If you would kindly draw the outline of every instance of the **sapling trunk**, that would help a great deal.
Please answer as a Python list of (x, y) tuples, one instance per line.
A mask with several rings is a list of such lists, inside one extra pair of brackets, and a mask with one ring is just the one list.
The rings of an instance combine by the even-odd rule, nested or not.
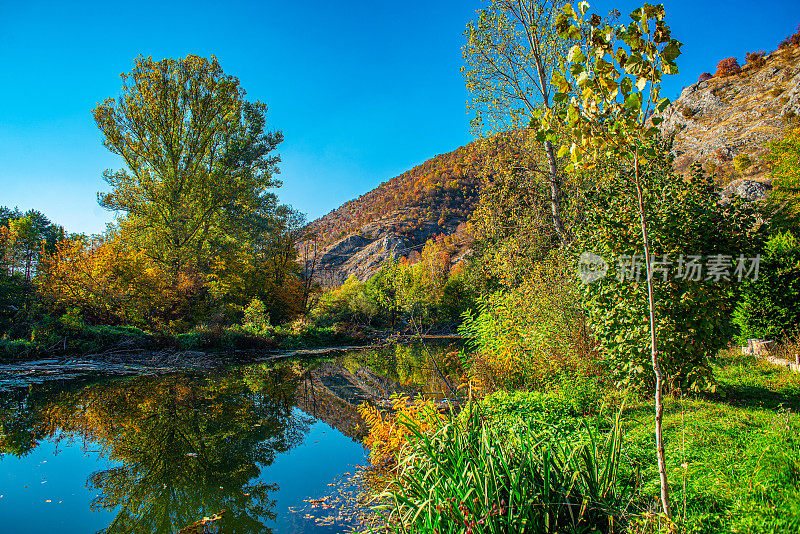
[(669, 501), (669, 487), (667, 477), (662, 430), (663, 412), (663, 375), (659, 362), (656, 341), (656, 333), (654, 295), (651, 264), (649, 236), (645, 216), (645, 206), (640, 173), (638, 153), (637, 147), (634, 157), (634, 173), (639, 205), (640, 223), (643, 240), (644, 255), (647, 279), (651, 348), (651, 361), (656, 379), (655, 392), (655, 430), (657, 458), (660, 483), (662, 510), (667, 517), (671, 519), (671, 513)]
[(548, 162), (548, 174), (550, 189), (550, 198), (551, 214), (554, 227), (561, 244), (565, 244), (569, 241), (568, 236), (563, 224), (560, 206), (560, 198), (561, 194), (560, 187), (560, 181), (558, 173), (557, 164), (554, 148), (550, 141), (545, 141), (545, 150)]

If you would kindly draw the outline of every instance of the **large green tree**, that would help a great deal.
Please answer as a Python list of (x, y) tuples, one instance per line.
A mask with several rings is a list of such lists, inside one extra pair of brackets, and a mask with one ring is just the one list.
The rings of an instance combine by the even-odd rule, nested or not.
[(224, 73), (217, 59), (189, 55), (185, 58), (156, 61), (139, 56), (131, 72), (122, 75), (122, 92), (118, 99), (107, 99), (93, 110), (94, 119), (104, 136), (105, 147), (123, 158), (125, 168), (116, 172), (106, 171), (104, 176), (112, 190), (98, 195), (101, 206), (124, 214), (120, 224), (124, 233), (176, 282), (181, 273), (206, 271), (222, 251), (229, 250), (232, 242), (246, 242), (250, 236), (241, 234), (254, 227), (269, 228), (269, 224), (253, 224), (254, 219), (271, 219), (277, 206), (276, 196), (270, 190), (281, 184), (275, 177), (279, 157), (273, 152), (283, 138), (281, 133), (266, 131), (266, 107), (263, 103), (248, 101), (238, 79)]

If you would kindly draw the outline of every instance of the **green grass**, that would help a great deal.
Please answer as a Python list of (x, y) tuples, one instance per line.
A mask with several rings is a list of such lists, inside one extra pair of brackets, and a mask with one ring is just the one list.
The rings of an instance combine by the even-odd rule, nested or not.
[[(684, 398), (673, 396), (666, 398), (664, 424), (667, 465), (675, 532), (698, 533), (800, 533), (800, 398), (800, 374), (729, 350), (721, 352), (713, 366), (717, 385), (715, 393)], [(434, 531), (436, 507), (465, 502), (469, 488), (480, 489), (490, 462), (504, 460), (506, 443), (526, 456), (556, 443), (574, 443), (581, 440), (581, 428), (594, 428), (601, 436), (614, 427), (605, 422), (620, 404), (620, 393), (600, 391), (596, 406), (606, 405), (605, 413), (583, 412), (572, 405), (575, 389), (571, 386), (562, 393), (515, 392), (494, 394), (480, 402), (482, 421), (499, 440), (490, 446), (481, 442), (468, 446), (458, 443), (430, 445), (441, 437), (426, 437), (417, 442), (415, 454), (429, 459), (424, 469), (399, 481), (399, 491), (393, 494), (395, 519), (409, 513), (404, 523), (420, 532)], [(619, 463), (620, 475), (635, 486), (629, 505), (619, 506), (612, 516), (624, 509), (624, 515), (617, 516), (616, 527), (635, 534), (670, 532), (664, 520), (657, 515), (660, 489), (656, 462), (652, 400), (627, 398), (621, 420), (623, 445)], [(523, 528), (516, 517), (505, 523), (502, 532), (541, 532)], [(486, 512), (485, 507), (471, 512), (473, 517), (486, 517)], [(536, 484), (524, 490), (534, 496), (538, 490)], [(445, 522), (448, 527), (439, 531), (462, 531)], [(575, 466), (573, 473), (583, 473), (583, 467)], [(467, 478), (467, 466), (475, 472)], [(416, 521), (409, 519), (421, 511)], [(467, 518), (459, 516), (456, 523)]]
[[(670, 397), (665, 404), (664, 433), (669, 481), (671, 486), (673, 511), (683, 532), (720, 532), (763, 533), (800, 532), (800, 420), (796, 414), (800, 407), (800, 375), (754, 358), (725, 351), (720, 356), (714, 368), (718, 384), (717, 392), (705, 398), (682, 399)], [(658, 495), (658, 476), (654, 459), (653, 411), (651, 403), (643, 403), (627, 409), (624, 417), (626, 450), (632, 462), (642, 469), (642, 503), (654, 502)]]

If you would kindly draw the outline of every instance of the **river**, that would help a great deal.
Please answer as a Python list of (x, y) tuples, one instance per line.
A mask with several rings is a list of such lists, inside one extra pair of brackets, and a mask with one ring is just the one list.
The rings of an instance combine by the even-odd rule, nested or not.
[(0, 532), (79, 534), (90, 532), (159, 534), (204, 531), (196, 523), (207, 517), (206, 531), (225, 533), (345, 533), (358, 524), (362, 508), (356, 505), (363, 484), (357, 475), (369, 459), (361, 442), (366, 430), (356, 407), (363, 402), (382, 404), (395, 391), (435, 394), (442, 389), (419, 350), (400, 346), (378, 351), (354, 352), (332, 359), (298, 359), (250, 365), (230, 366), (210, 373), (186, 372), (160, 376), (109, 377), (100, 375), (69, 379), (37, 380), (6, 386), (0, 393)]

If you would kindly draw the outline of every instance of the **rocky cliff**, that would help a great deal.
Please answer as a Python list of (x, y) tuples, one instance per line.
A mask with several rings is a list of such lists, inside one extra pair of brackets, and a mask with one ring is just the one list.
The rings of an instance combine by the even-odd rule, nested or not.
[(465, 225), (478, 203), (481, 179), (481, 159), (474, 142), (445, 154), (439, 155), (395, 178), (309, 224), (308, 229), (318, 237), (317, 278), (326, 286), (336, 286), (352, 275), (363, 281), (376, 272), (386, 260), (405, 257), (421, 250), (427, 240), (439, 234), (449, 235), (464, 231)]
[(726, 195), (737, 195), (752, 199), (762, 197), (770, 187), (767, 164), (764, 157), (767, 152), (766, 143), (782, 136), (787, 126), (792, 123), (800, 112), (800, 47), (788, 47), (765, 56), (764, 61), (751, 63), (742, 68), (741, 72), (726, 76), (715, 76), (687, 87), (665, 113), (661, 131), (674, 137), (675, 166), (680, 171), (686, 170), (695, 162), (702, 164), (706, 171), (715, 174)]

